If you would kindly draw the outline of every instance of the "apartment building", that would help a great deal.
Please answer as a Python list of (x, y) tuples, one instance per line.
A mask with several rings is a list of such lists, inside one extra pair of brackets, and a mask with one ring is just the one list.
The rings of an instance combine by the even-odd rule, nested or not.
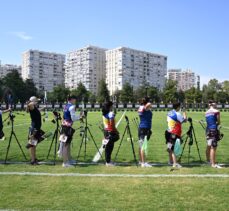
[(67, 53), (66, 57), (65, 76), (65, 86), (70, 88), (71, 89), (77, 88), (78, 82), (82, 82), (86, 88), (88, 90), (95, 94), (97, 93), (98, 85), (99, 81), (103, 78), (105, 78), (105, 51), (107, 50), (99, 47), (89, 45), (85, 47), (68, 53)]
[(162, 55), (152, 53), (125, 47), (119, 47), (114, 49), (108, 50), (106, 52), (106, 81), (111, 95), (113, 95), (117, 90), (121, 90), (124, 84), (128, 82), (132, 85), (135, 90), (140, 86), (152, 86), (156, 87), (161, 90), (165, 84), (167, 69), (167, 57)]
[(29, 50), (25, 52), (24, 52), (22, 56), (22, 77), (24, 80), (27, 79), (32, 79), (35, 84), (36, 88), (40, 91), (52, 91), (55, 86), (59, 85), (64, 84), (64, 71), (65, 55), (56, 53), (42, 51), (36, 50)]
[(15, 70), (18, 71), (19, 74), (21, 74), (21, 66), (12, 64), (1, 64), (1, 60), (0, 63), (0, 78), (6, 77), (5, 76), (9, 73), (13, 71), (11, 70)]
[(193, 87), (198, 87), (199, 89), (200, 83), (200, 76), (195, 74), (192, 70), (188, 69), (187, 70), (177, 69), (170, 69), (167, 74), (167, 78), (171, 80), (177, 81), (178, 89), (178, 90), (182, 90), (185, 91)]

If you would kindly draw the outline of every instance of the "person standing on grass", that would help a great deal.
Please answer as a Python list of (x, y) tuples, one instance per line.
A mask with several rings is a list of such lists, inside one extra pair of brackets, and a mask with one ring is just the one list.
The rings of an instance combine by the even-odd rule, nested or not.
[(82, 115), (76, 115), (76, 111), (75, 107), (76, 101), (76, 97), (74, 96), (69, 96), (67, 100), (68, 100), (67, 104), (64, 106), (63, 115), (63, 119), (61, 128), (60, 143), (58, 154), (59, 157), (63, 157), (63, 162), (62, 166), (65, 167), (71, 167), (77, 162), (73, 160), (71, 160), (71, 152), (70, 145), (75, 131), (72, 127), (72, 126), (74, 122), (81, 119), (82, 117)]
[(186, 122), (187, 121), (187, 117), (186, 112), (183, 112), (183, 116), (180, 112), (181, 108), (181, 104), (179, 103), (174, 103), (173, 106), (173, 110), (169, 112), (168, 111), (167, 118), (168, 128), (165, 132), (166, 143), (167, 145), (167, 150), (169, 154), (169, 164), (172, 164), (174, 168), (175, 167), (179, 168), (183, 167), (179, 164), (177, 162), (176, 156), (174, 152), (174, 148), (176, 141), (176, 140), (181, 138), (182, 130), (182, 123)]
[(39, 100), (37, 97), (33, 96), (32, 96), (27, 103), (27, 106), (26, 111), (30, 113), (31, 121), (31, 125), (29, 133), (28, 142), (26, 148), (30, 150), (31, 161), (31, 165), (38, 165), (38, 161), (36, 157), (36, 147), (38, 143), (44, 139), (42, 136), (44, 135), (44, 133), (41, 129), (42, 123), (41, 118), (41, 114), (39, 109), (38, 108), (38, 104)]
[(151, 129), (152, 125), (152, 114), (151, 107), (152, 107), (148, 97), (144, 97), (146, 98), (141, 99), (141, 104), (138, 110), (139, 118), (140, 118), (140, 122), (138, 130), (139, 144), (139, 154), (141, 167), (151, 167), (151, 165), (146, 162), (146, 157), (147, 143), (150, 138), (152, 133)]
[(209, 162), (213, 168), (222, 168), (222, 167), (216, 164), (216, 152), (218, 144), (219, 139), (220, 141), (219, 135), (219, 131), (218, 129), (221, 122), (220, 119), (220, 113), (218, 109), (217, 111), (217, 105), (214, 101), (210, 100), (209, 103), (209, 109), (205, 114), (207, 124), (206, 131), (207, 146), (206, 150), (206, 154), (207, 162)]
[(119, 140), (119, 133), (115, 125), (115, 114), (112, 110), (113, 104), (113, 102), (109, 101), (105, 103), (102, 109), (103, 120), (104, 128), (104, 137), (107, 142), (105, 146), (105, 154), (106, 166), (114, 166), (114, 163), (111, 162), (111, 155), (114, 147), (114, 143)]
[(3, 127), (2, 114), (8, 112), (12, 111), (11, 110), (11, 108), (4, 110), (3, 111), (0, 107), (0, 141), (6, 140), (5, 139), (4, 132), (3, 131)]

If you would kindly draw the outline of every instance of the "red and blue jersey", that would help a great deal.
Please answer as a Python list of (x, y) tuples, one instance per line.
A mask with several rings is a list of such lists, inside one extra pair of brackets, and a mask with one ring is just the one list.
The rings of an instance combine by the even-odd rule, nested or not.
[(211, 108), (205, 113), (205, 116), (207, 124), (207, 129), (217, 129), (218, 123), (218, 119), (220, 115), (220, 113), (217, 109)]
[(152, 112), (151, 110), (147, 110), (144, 105), (141, 105), (138, 110), (139, 118), (140, 116), (140, 121), (139, 128), (151, 129), (152, 125)]
[(110, 110), (110, 112), (103, 116), (103, 120), (104, 128), (106, 131), (113, 132), (116, 130), (115, 127), (115, 116), (114, 112), (111, 112)]
[(168, 132), (169, 132), (176, 135), (180, 137), (182, 133), (182, 124), (185, 120), (185, 119), (180, 113), (175, 110), (170, 111), (167, 115), (168, 128)]

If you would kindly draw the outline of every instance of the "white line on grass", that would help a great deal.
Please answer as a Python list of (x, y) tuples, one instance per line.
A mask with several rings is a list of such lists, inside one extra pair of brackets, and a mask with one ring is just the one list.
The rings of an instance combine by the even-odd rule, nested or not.
[(64, 177), (62, 176), (69, 177), (119, 177), (124, 178), (122, 177), (129, 178), (159, 178), (163, 177), (170, 178), (229, 178), (229, 174), (95, 174), (97, 173), (93, 174), (87, 173), (88, 174), (76, 173), (55, 173), (35, 172), (0, 172), (0, 175), (5, 175), (10, 176), (8, 175), (21, 176), (41, 176), (60, 177)]

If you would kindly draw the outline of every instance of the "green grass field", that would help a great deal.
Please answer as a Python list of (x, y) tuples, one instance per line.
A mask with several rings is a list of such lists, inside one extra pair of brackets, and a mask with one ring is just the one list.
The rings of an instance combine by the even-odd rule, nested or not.
[[(186, 177), (178, 178), (166, 177), (148, 178), (114, 177), (75, 177), (29, 176), (7, 175), (0, 175), (0, 209), (33, 210), (195, 210), (229, 210), (227, 201), (229, 193), (228, 187), (229, 183), (229, 178), (190, 178)], [(129, 164), (110, 168), (104, 167), (102, 160), (99, 165), (78, 165), (74, 168), (62, 168), (60, 159), (55, 167), (49, 163), (38, 166), (31, 166), (27, 164), (18, 164), (0, 165), (0, 172), (36, 172), (59, 173), (104, 174), (114, 174), (153, 175), (164, 174), (168, 175), (207, 174), (220, 174), (229, 175), (229, 170), (226, 166), (222, 169), (213, 169), (204, 164), (199, 164), (199, 160), (195, 144), (191, 148), (191, 156), (190, 160), (192, 165), (186, 165), (182, 169), (171, 171), (171, 167), (166, 165), (168, 160), (164, 136), (164, 131), (166, 128), (166, 112), (154, 112), (153, 121), (153, 134), (149, 143), (148, 160), (151, 163), (162, 163), (163, 165), (145, 169), (138, 168), (134, 165), (132, 152), (130, 142), (125, 138), (116, 162)], [(227, 140), (229, 136), (229, 113), (222, 111), (222, 125), (225, 127), (221, 130), (225, 135), (224, 139), (220, 142), (217, 154), (217, 159), (219, 163), (229, 164), (229, 143)], [(20, 115), (16, 115), (15, 122), (15, 131), (26, 155), (29, 159), (28, 151), (25, 148), (30, 120), (28, 114), (24, 116)], [(192, 117), (202, 160), (205, 161), (205, 140), (204, 131), (201, 127), (198, 121), (204, 118), (204, 114), (200, 112), (191, 112), (187, 114)], [(92, 133), (98, 146), (100, 147), (103, 135), (98, 126), (101, 122), (101, 114), (97, 112), (88, 112), (88, 119)], [(46, 159), (49, 147), (51, 143), (51, 138), (40, 144), (37, 149), (37, 156), (40, 160), (47, 161), (52, 161), (54, 148), (52, 150), (50, 158)], [(14, 139), (13, 139), (8, 158), (8, 161), (24, 161), (24, 159)], [(87, 157), (84, 161), (84, 151), (81, 152), (80, 161), (90, 163), (96, 152), (93, 142), (89, 139), (87, 146)], [(132, 123), (132, 119), (137, 116), (137, 112), (128, 112), (126, 113), (130, 120), (131, 131), (133, 134), (136, 153), (138, 148), (137, 141), (137, 127)], [(6, 125), (4, 131), (8, 139), (0, 143), (0, 161), (4, 161), (10, 130), (10, 126)], [(72, 155), (75, 160), (77, 156), (81, 139), (78, 129), (74, 137), (72, 149)], [(50, 112), (49, 119), (43, 125), (44, 131), (54, 131), (55, 125), (51, 123), (52, 117)], [(126, 124), (124, 119), (118, 128), (122, 135)], [(187, 164), (188, 146), (182, 159), (182, 163)], [(114, 149), (113, 156), (116, 153), (119, 143), (117, 142)], [(183, 132), (187, 131), (189, 123), (185, 124)], [(119, 112), (116, 119), (119, 119), (123, 112)], [(78, 121), (74, 127), (77, 128), (80, 126)], [(3, 118), (7, 117), (5, 113)]]

